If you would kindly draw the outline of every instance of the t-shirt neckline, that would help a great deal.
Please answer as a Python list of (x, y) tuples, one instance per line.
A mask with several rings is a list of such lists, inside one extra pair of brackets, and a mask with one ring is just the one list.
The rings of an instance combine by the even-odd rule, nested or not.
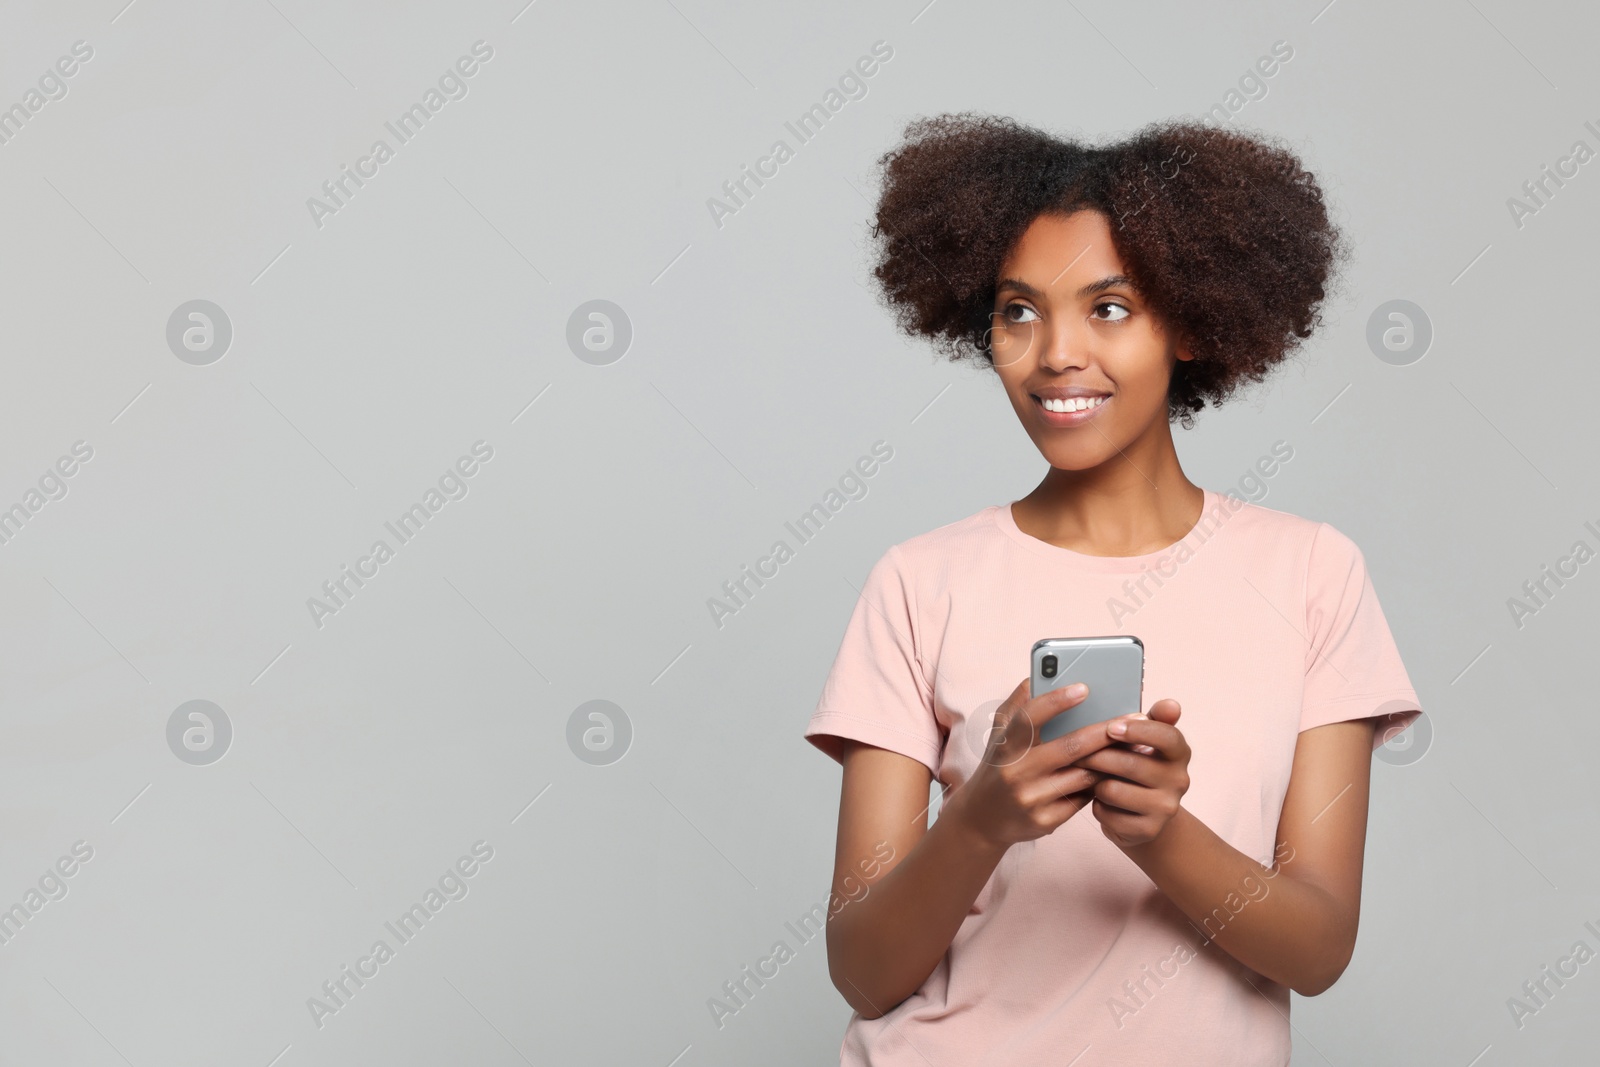
[(1207, 519), (1218, 502), (1220, 496), (1209, 489), (1202, 487), (1204, 495), (1201, 514), (1195, 525), (1178, 540), (1153, 552), (1130, 556), (1101, 556), (1086, 554), (1041, 540), (1022, 531), (1015, 521), (1011, 508), (1012, 502), (990, 506), (991, 516), (996, 526), (1013, 541), (1035, 554), (1069, 564), (1080, 570), (1110, 573), (1137, 572), (1147, 568), (1176, 549), (1179, 544), (1189, 540), (1206, 524)]

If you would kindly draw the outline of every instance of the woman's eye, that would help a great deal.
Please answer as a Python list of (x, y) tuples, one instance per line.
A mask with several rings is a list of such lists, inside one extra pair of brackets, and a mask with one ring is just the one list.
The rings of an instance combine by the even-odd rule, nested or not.
[(1095, 310), (1098, 312), (1103, 310), (1120, 312), (1121, 314), (1113, 317), (1103, 318), (1099, 321), (1105, 321), (1110, 322), (1121, 321), (1132, 314), (1127, 308), (1121, 305), (1112, 303), (1103, 303), (1096, 306)]
[[(1032, 309), (1020, 304), (1008, 304), (1002, 313), (1008, 323), (1017, 324), (1030, 322), (1038, 317)], [(1027, 318), (1017, 316), (1020, 315), (1032, 316)]]

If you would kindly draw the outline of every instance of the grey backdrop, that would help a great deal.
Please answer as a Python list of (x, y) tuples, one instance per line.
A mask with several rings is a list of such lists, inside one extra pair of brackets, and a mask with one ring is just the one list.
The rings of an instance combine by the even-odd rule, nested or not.
[[(1357, 256), (1323, 333), (1268, 383), (1178, 438), (1190, 477), (1225, 492), (1281, 440), (1294, 455), (1252, 500), (1333, 523), (1361, 545), (1433, 734), (1396, 741), (1375, 766), (1360, 944), (1339, 984), (1292, 1009), (1297, 1064), (1573, 1062), (1592, 1053), (1598, 976), (1587, 965), (1519, 1026), (1506, 1002), (1600, 928), (1592, 699), (1600, 510), (1592, 421), (1600, 99), (1594, 8), (1576, 3), (1019, 3), (737, 4), (707, 0), (437, 4), (35, 0), (4, 5), (0, 131), (0, 303), (7, 357), (0, 431), (0, 506), (13, 516), (0, 550), (1, 797), (0, 930), (0, 1061), (22, 1064), (828, 1064), (850, 1012), (828, 982), (824, 947), (786, 929), (828, 894), (840, 771), (801, 738), (865, 572), (889, 544), (1026, 493), (1044, 469), (991, 375), (946, 364), (898, 336), (867, 282), (873, 164), (912, 116), (973, 108), (1096, 139), (1206, 110), (1288, 137), (1323, 183)], [(734, 615), (714, 623), (708, 604), (880, 440), (894, 457)], [(782, 938), (797, 955), (720, 1027), (707, 1003)], [(809, 142), (787, 129), (879, 43), (891, 51)], [(707, 204), (784, 139), (793, 155), (720, 220)], [(1520, 620), (1509, 603), (1581, 542), (1583, 565)], [(307, 1006), (347, 966), (376, 969), (331, 1015)], [(385, 527), (442, 485), (437, 513), (404, 545)], [(404, 944), (385, 927), (442, 883), (436, 913)], [(349, 565), (371, 575), (317, 619), (308, 604)], [(1432, 328), (1395, 352), (1368, 343), (1375, 314), (1381, 329)], [(419, 101), (428, 119), (403, 142), (386, 127)], [(333, 202), (321, 187), (360, 165), (370, 176)], [(1280, 40), (1294, 52), (1268, 79), (1249, 74)], [(1570, 175), (1534, 200), (1522, 189), (1548, 165)], [(380, 538), (394, 558), (359, 563)], [(601, 352), (568, 341), (592, 326)], [(393, 958), (360, 964), (380, 938)], [(383, 138), (393, 157), (360, 163)]]

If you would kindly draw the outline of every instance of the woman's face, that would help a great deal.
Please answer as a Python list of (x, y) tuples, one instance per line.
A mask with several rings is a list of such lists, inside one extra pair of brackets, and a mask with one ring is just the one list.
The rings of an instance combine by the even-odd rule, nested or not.
[(1027, 433), (1053, 468), (1084, 471), (1120, 455), (1151, 434), (1169, 435), (1166, 395), (1175, 360), (1192, 358), (1163, 328), (1129, 281), (1115, 249), (1107, 217), (1096, 211), (1082, 209), (1069, 216), (1041, 215), (1030, 224), (1000, 268), (990, 339), (993, 364)]

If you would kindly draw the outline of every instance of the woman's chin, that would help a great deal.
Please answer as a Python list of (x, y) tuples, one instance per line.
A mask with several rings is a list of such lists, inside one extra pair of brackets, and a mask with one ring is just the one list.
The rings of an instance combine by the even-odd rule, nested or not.
[(1061, 470), (1082, 471), (1100, 466), (1117, 453), (1107, 446), (1103, 439), (1099, 444), (1086, 448), (1063, 448), (1055, 445), (1039, 447), (1041, 454), (1052, 468)]

